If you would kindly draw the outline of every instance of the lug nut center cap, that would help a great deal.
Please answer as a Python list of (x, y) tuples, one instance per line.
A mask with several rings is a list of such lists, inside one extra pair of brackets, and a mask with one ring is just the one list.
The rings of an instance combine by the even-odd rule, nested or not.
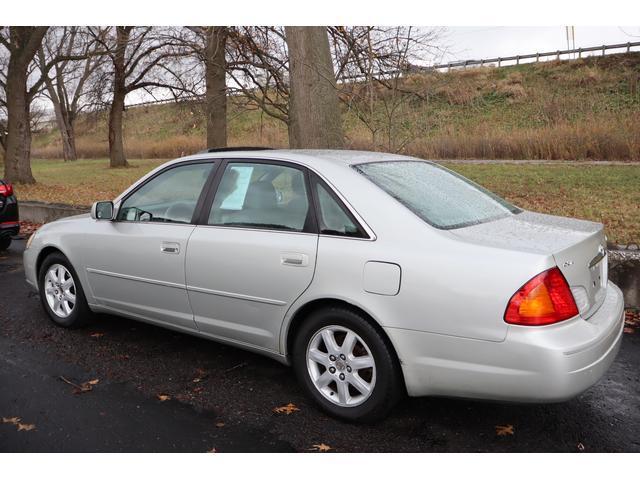
[(335, 365), (337, 370), (340, 371), (344, 371), (346, 368), (346, 364), (344, 361), (340, 360), (338, 360)]

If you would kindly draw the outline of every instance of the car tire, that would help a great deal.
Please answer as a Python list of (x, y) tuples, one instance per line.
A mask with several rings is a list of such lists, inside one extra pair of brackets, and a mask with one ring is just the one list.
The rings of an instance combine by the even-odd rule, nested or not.
[[(404, 390), (401, 370), (395, 353), (381, 333), (362, 314), (344, 307), (336, 306), (313, 311), (296, 331), (293, 344), (292, 361), (297, 377), (309, 396), (313, 398), (323, 410), (333, 416), (347, 421), (369, 423), (384, 418), (401, 397)], [(374, 365), (367, 369), (372, 359)], [(325, 338), (332, 346), (328, 347)]]
[[(40, 299), (44, 309), (52, 321), (59, 326), (67, 328), (77, 328), (83, 326), (90, 320), (91, 314), (81, 285), (75, 270), (66, 257), (60, 253), (52, 253), (45, 258), (39, 270), (38, 280)], [(71, 278), (71, 284), (68, 283)]]
[(11, 237), (7, 235), (8, 236), (1, 237), (0, 240), (0, 251), (4, 251), (8, 249), (12, 241)]

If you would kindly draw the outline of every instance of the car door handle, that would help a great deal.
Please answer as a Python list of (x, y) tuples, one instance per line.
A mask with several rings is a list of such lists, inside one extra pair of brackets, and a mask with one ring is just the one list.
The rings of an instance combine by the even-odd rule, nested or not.
[(308, 255), (297, 253), (283, 253), (281, 256), (281, 264), (288, 266), (308, 266), (308, 259), (309, 259)]
[(180, 250), (180, 246), (179, 243), (171, 242), (162, 242), (161, 245), (161, 251), (162, 253), (175, 254), (179, 254)]

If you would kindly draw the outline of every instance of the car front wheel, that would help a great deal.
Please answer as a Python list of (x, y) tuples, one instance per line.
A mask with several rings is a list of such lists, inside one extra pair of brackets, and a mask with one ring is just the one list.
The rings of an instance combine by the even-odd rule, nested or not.
[(74, 328), (84, 325), (88, 320), (90, 313), (83, 291), (75, 271), (65, 256), (59, 253), (53, 253), (45, 258), (39, 272), (39, 289), (41, 302), (46, 312), (54, 323), (67, 328)]
[(381, 334), (360, 314), (347, 308), (333, 307), (311, 313), (299, 329), (294, 340), (293, 361), (297, 376), (311, 397), (328, 413), (345, 420), (367, 422), (375, 421), (387, 415), (400, 396), (402, 390), (401, 373), (394, 354)]

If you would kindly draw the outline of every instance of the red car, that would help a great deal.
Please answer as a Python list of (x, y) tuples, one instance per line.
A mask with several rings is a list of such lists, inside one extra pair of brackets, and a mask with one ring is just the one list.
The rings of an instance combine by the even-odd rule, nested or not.
[(11, 184), (0, 179), (0, 251), (6, 250), (10, 246), (12, 237), (18, 235), (20, 227), (19, 224), (19, 218), (18, 203)]

